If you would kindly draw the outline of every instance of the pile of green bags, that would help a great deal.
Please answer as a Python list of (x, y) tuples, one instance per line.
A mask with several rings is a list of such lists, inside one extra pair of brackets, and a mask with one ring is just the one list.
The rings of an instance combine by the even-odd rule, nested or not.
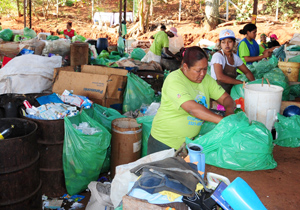
[(273, 140), (271, 132), (262, 123), (255, 121), (249, 124), (249, 120), (243, 111), (236, 114), (225, 117), (210, 131), (194, 140), (186, 138), (186, 143), (195, 143), (200, 145), (203, 147), (203, 151), (205, 155), (206, 163), (217, 167), (235, 170), (248, 171), (272, 169), (278, 165), (273, 158)]

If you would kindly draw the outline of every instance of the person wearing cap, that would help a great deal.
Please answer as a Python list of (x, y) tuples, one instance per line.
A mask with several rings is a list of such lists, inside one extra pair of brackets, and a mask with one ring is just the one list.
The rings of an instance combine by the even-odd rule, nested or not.
[(72, 39), (72, 37), (77, 35), (77, 32), (76, 34), (75, 30), (72, 29), (72, 23), (70, 20), (68, 23), (67, 21), (67, 26), (65, 30), (61, 31), (60, 32), (57, 28), (57, 33), (59, 34), (63, 34), (65, 38)]
[(254, 62), (262, 60), (263, 58), (267, 58), (271, 56), (272, 52), (271, 51), (260, 46), (258, 44), (255, 40), (257, 32), (257, 28), (255, 24), (249, 23), (244, 26), (244, 28), (239, 31), (239, 33), (245, 35), (245, 38), (241, 40), (241, 41), (238, 46), (238, 48), (237, 55), (240, 57), (244, 64), (251, 64)]
[(222, 86), (225, 91), (229, 94), (233, 85), (238, 84), (242, 84), (242, 81), (236, 79), (237, 75), (237, 67), (245, 74), (247, 78), (251, 81), (256, 80), (251, 72), (245, 65), (239, 56), (232, 52), (235, 45), (236, 40), (235, 35), (233, 31), (228, 29), (220, 31), (219, 38), (220, 42), (221, 50), (217, 52), (212, 56), (211, 63), (211, 75), (218, 83), (218, 84)]
[(220, 104), (224, 106), (226, 111), (226, 116), (234, 113), (234, 101), (230, 96), (211, 76), (207, 74), (208, 62), (208, 57), (205, 51), (201, 48), (197, 46), (186, 48), (183, 58), (182, 64), (180, 69), (171, 72), (164, 81), (162, 89), (162, 93), (161, 104), (153, 120), (150, 136), (148, 140), (147, 153), (149, 154), (163, 150), (173, 148), (178, 150), (185, 141), (185, 137), (192, 138), (198, 135), (205, 120), (206, 121), (218, 123), (223, 119), (223, 116), (218, 115), (209, 110), (210, 106), (210, 99), (214, 99)]
[(280, 46), (279, 42), (277, 41), (278, 39), (276, 35), (275, 34), (271, 34), (270, 36), (270, 40), (272, 41), (268, 42), (268, 48), (271, 48)]
[(155, 34), (150, 37), (151, 39), (155, 39), (154, 40), (150, 48), (149, 52), (145, 55), (141, 61), (144, 62), (157, 61), (155, 62), (160, 63), (161, 59), (162, 50), (164, 49), (166, 54), (177, 59), (179, 59), (179, 57), (175, 55), (170, 51), (169, 50), (169, 41), (168, 37), (172, 37), (177, 36), (177, 30), (175, 27), (171, 27), (169, 31), (166, 31), (162, 30)]
[(268, 45), (266, 39), (267, 38), (266, 33), (265, 35), (264, 33), (260, 35), (260, 46), (264, 48), (264, 49), (268, 49)]

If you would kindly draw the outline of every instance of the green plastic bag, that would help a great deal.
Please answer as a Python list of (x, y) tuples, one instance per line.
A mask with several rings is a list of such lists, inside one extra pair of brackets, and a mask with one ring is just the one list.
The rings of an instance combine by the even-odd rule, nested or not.
[(98, 58), (104, 58), (104, 59), (109, 57), (109, 52), (105, 50), (102, 50), (98, 56)]
[(143, 157), (147, 155), (147, 150), (148, 140), (151, 132), (152, 124), (153, 120), (155, 115), (145, 116), (137, 118), (136, 117), (137, 123), (142, 123), (142, 154), (141, 156)]
[(202, 135), (200, 136), (204, 135), (214, 129), (217, 124), (216, 124), (212, 122), (205, 121), (201, 127), (201, 129), (199, 135)]
[(121, 118), (125, 118), (126, 116), (120, 114), (117, 110), (110, 108), (104, 107), (98, 104), (93, 103), (93, 108), (89, 109), (84, 109), (84, 113), (85, 112), (92, 118), (98, 122), (102, 125), (110, 132), (111, 132), (111, 123), (114, 119)]
[(51, 41), (55, 40), (58, 40), (60, 38), (57, 36), (50, 35), (48, 36), (47, 36), (46, 40), (53, 40)]
[(0, 31), (0, 38), (4, 41), (10, 41), (12, 39), (13, 35), (13, 33), (11, 29), (2, 29), (4, 30)]
[(85, 42), (86, 38), (80, 35), (76, 35), (72, 37), (72, 42)]
[(136, 60), (141, 60), (146, 54), (144, 50), (140, 48), (134, 48), (131, 54), (131, 58), (132, 58)]
[[(97, 180), (106, 157), (108, 147), (110, 146), (111, 135), (102, 125), (91, 118), (84, 112), (73, 117), (64, 117), (65, 133), (63, 149), (63, 166), (66, 186), (68, 194), (73, 195), (79, 193), (87, 188), (88, 184), (92, 181), (96, 181)], [(94, 127), (102, 131), (96, 133), (92, 135), (86, 135), (79, 131), (74, 128), (72, 124), (76, 124), (77, 125), (82, 122), (88, 122), (91, 127)]]
[(117, 49), (120, 55), (123, 55), (125, 50), (125, 46), (124, 41), (122, 37), (119, 37), (117, 43)]
[(277, 68), (273, 68), (272, 70), (265, 74), (264, 73), (264, 78), (268, 78), (270, 83), (270, 84), (279, 86), (283, 88), (284, 90), (282, 95), (282, 99), (283, 101), (287, 101), (289, 100), (290, 90), (289, 80), (288, 79), (284, 74), (281, 69)]
[(293, 57), (288, 60), (290, 62), (295, 62), (300, 63), (300, 55), (296, 55), (298, 56)]
[[(244, 98), (244, 91), (243, 84), (237, 84), (239, 85), (234, 85), (231, 90), (230, 95), (234, 101), (235, 100), (236, 100), (240, 98), (240, 97)], [(247, 83), (250, 84), (260, 84), (262, 83), (262, 79), (257, 79), (255, 80)], [(264, 84), (267, 84), (267, 82), (268, 81), (264, 80)]]
[[(98, 122), (102, 125), (110, 132), (111, 132), (111, 123), (114, 119), (127, 117), (122, 115), (119, 112), (114, 109), (110, 108), (107, 108), (97, 104), (93, 104), (93, 108), (89, 109), (84, 109), (83, 112), (86, 112), (88, 116), (89, 116), (93, 119)], [(107, 151), (107, 154), (102, 168), (101, 173), (108, 172), (110, 168), (110, 161), (111, 151), (111, 147), (109, 147)]]
[(203, 147), (203, 151), (205, 155), (205, 160), (206, 164), (212, 165), (217, 167), (235, 170), (248, 171), (274, 169), (277, 165), (276, 161), (273, 158), (273, 140), (271, 132), (260, 122), (254, 121), (250, 124), (245, 112), (239, 112), (241, 113), (231, 115), (224, 118), (219, 122), (213, 130), (200, 137), (193, 140), (186, 138), (186, 143), (195, 143), (200, 145)]
[(30, 38), (35, 38), (37, 36), (35, 31), (31, 29), (30, 29), (27, 27), (25, 27), (24, 30), (24, 35), (27, 36), (32, 37)]
[(295, 100), (295, 98), (300, 96), (300, 84), (296, 85), (291, 85), (290, 88), (290, 94), (289, 99), (290, 101)]
[(17, 42), (24, 41), (32, 39), (30, 36), (20, 35), (15, 35), (14, 38), (14, 42)]
[(300, 147), (300, 117), (299, 115), (295, 115), (290, 117), (286, 117), (282, 115), (278, 114), (277, 113), (278, 118), (278, 122), (275, 122), (274, 126), (278, 135), (277, 139), (273, 142), (276, 144), (280, 146), (287, 147)]
[(155, 95), (154, 91), (151, 87), (151, 85), (146, 82), (133, 73), (128, 73), (127, 76), (127, 85), (124, 93), (123, 108), (123, 113), (125, 113), (129, 111), (135, 111), (135, 110), (140, 108), (143, 103), (147, 105), (149, 105), (154, 101), (154, 97)]

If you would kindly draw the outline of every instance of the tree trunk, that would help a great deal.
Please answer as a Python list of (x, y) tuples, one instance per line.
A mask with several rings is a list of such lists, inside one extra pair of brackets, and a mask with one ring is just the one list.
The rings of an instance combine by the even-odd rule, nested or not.
[(17, 0), (17, 7), (18, 13), (18, 17), (21, 17), (20, 6), (20, 0)]
[(145, 30), (144, 29), (144, 0), (139, 0), (139, 18), (140, 26), (140, 30), (144, 35)]
[(205, 24), (205, 28), (210, 31), (215, 29), (216, 28), (218, 24), (219, 10), (218, 0), (206, 0), (205, 11), (206, 19)]

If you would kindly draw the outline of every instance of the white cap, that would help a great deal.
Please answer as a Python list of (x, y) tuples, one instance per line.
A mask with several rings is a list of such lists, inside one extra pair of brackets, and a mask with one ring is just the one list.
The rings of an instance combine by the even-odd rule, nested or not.
[(219, 39), (222, 40), (227, 38), (231, 38), (235, 39), (235, 35), (233, 31), (229, 29), (224, 29), (226, 30), (222, 30), (219, 35)]
[(237, 108), (241, 108), (241, 104), (237, 104), (236, 107)]

